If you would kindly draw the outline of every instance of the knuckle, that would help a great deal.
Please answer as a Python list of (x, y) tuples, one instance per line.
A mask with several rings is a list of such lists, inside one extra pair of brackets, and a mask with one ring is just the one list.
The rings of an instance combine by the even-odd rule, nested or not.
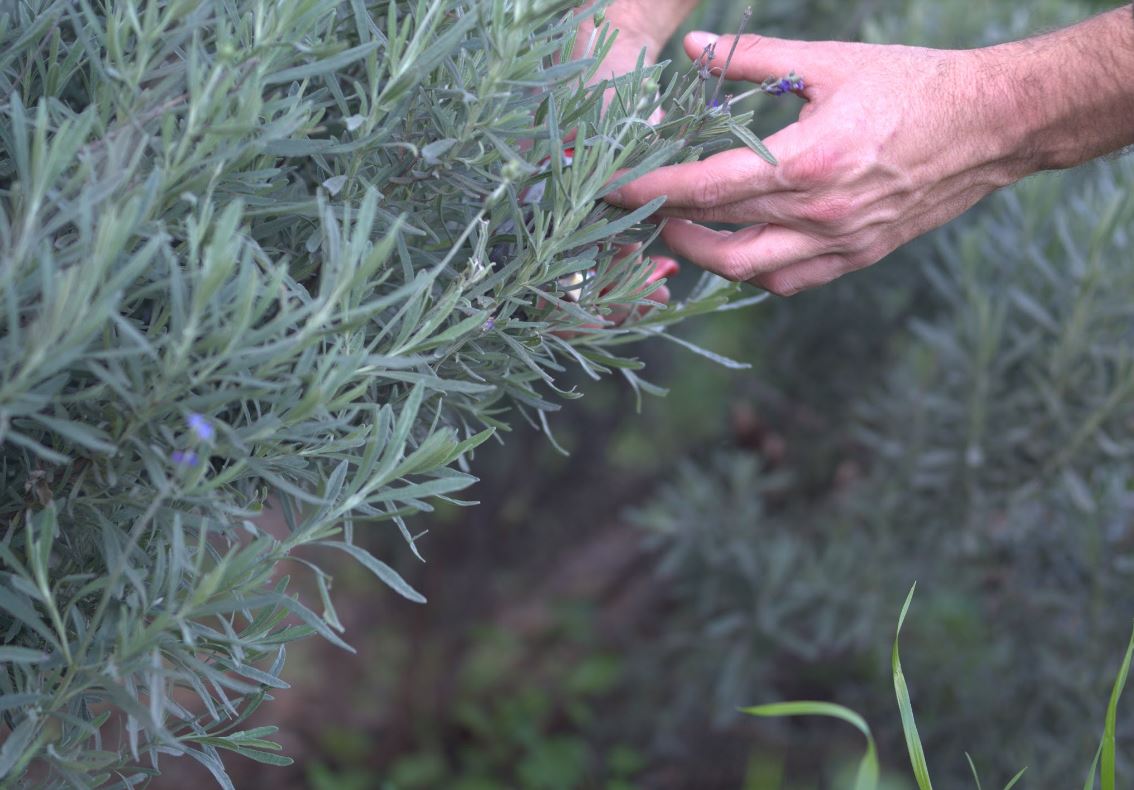
[(834, 195), (816, 196), (802, 203), (799, 209), (799, 217), (809, 223), (821, 226), (839, 228), (849, 225), (855, 216), (855, 202), (849, 197)]
[(742, 282), (748, 280), (752, 275), (747, 255), (740, 249), (731, 249), (722, 256), (720, 263), (720, 275), (733, 282)]
[(788, 297), (793, 295), (801, 290), (793, 275), (789, 273), (781, 271), (777, 271), (761, 276), (758, 280), (759, 284), (768, 291), (778, 296), (784, 297)]
[(849, 272), (868, 267), (880, 261), (896, 248), (885, 239), (874, 234), (867, 236), (862, 236), (854, 240), (843, 257), (844, 269)]
[(886, 242), (876, 242), (865, 249), (852, 263), (854, 269), (864, 268), (880, 261), (892, 252), (894, 248)]
[(808, 189), (829, 183), (838, 171), (839, 151), (832, 147), (821, 146), (812, 148), (782, 164), (784, 179), (791, 185), (797, 188)]
[(725, 195), (725, 186), (717, 177), (705, 177), (694, 185), (691, 191), (690, 200), (693, 208), (700, 209), (710, 209), (720, 204)]

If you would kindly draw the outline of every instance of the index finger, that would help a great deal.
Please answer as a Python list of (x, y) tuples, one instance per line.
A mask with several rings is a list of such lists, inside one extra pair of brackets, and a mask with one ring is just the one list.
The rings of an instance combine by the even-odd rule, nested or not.
[[(606, 196), (608, 202), (624, 208), (637, 208), (660, 196), (666, 196), (666, 208), (711, 208), (744, 200), (755, 196), (793, 191), (783, 179), (781, 169), (770, 164), (747, 148), (736, 148), (712, 156), (705, 160), (662, 167), (638, 178)], [(791, 124), (767, 139), (766, 143), (773, 152), (793, 147), (790, 141), (797, 133), (798, 124)]]

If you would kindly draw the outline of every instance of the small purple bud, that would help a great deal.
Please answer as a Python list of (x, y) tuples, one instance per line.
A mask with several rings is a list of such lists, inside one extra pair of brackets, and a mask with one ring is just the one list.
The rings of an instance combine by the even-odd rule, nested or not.
[(495, 326), (495, 322), (493, 318), (489, 318), (483, 323), (482, 327), (482, 331), (487, 332), (492, 330)]
[(725, 114), (730, 114), (730, 104), (731, 96), (727, 95), (723, 98), (713, 98), (708, 105), (710, 110), (719, 110)]
[(179, 450), (174, 450), (171, 454), (171, 459), (174, 463), (185, 466), (196, 466), (198, 462), (198, 455), (193, 451), (189, 450), (185, 451)]
[(187, 417), (187, 422), (189, 427), (194, 433), (200, 441), (208, 442), (212, 441), (215, 436), (215, 428), (203, 415), (191, 412)]
[(776, 96), (782, 96), (788, 93), (796, 93), (804, 90), (806, 86), (804, 80), (792, 71), (787, 76), (779, 78), (770, 77), (761, 85), (761, 89), (769, 95)]

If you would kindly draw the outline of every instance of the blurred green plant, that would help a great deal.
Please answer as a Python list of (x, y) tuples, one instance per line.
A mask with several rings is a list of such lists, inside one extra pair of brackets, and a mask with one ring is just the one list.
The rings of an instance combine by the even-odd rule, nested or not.
[[(979, 217), (943, 235), (923, 272), (933, 289), (933, 311), (863, 352), (879, 379), (848, 399), (805, 401), (795, 407), (834, 415), (842, 440), (828, 462), (823, 489), (794, 462), (770, 461), (748, 450), (720, 451), (689, 464), (632, 515), (658, 553), (659, 570), (676, 607), (663, 641), (666, 669), (650, 677), (651, 684), (672, 687), (672, 727), (712, 700), (724, 725), (729, 700), (813, 688), (851, 700), (857, 709), (874, 713), (875, 650), (886, 601), (916, 576), (935, 584), (925, 620), (941, 650), (916, 652), (915, 672), (936, 678), (919, 703), (926, 720), (921, 734), (935, 752), (959, 754), (969, 740), (1003, 743), (1000, 753), (976, 756), (991, 770), (1011, 776), (1007, 760), (1031, 763), (1032, 778), (1044, 786), (1066, 786), (1076, 768), (1071, 757), (1096, 736), (1083, 728), (1085, 701), (1097, 693), (1107, 646), (1134, 606), (1132, 575), (1134, 376), (1134, 271), (1129, 264), (1134, 246), (1134, 162), (1117, 160), (1070, 174), (1032, 179), (996, 197)], [(778, 426), (788, 447), (808, 437), (785, 422)]]
[(380, 769), (367, 763), (370, 755), (364, 739), (356, 749), (349, 746), (357, 737), (349, 732), (327, 732), (337, 745), (323, 750), (335, 763), (315, 762), (307, 768), (307, 781), (315, 788), (382, 786), (394, 790), (443, 787), (458, 790), (484, 790), (506, 786), (553, 790), (599, 785), (611, 790), (630, 790), (645, 758), (629, 744), (599, 742), (589, 735), (595, 718), (621, 680), (623, 669), (616, 656), (597, 647), (588, 610), (575, 607), (561, 610), (555, 622), (527, 641), (554, 646), (547, 653), (534, 656), (516, 634), (501, 628), (479, 629), (459, 665), (448, 722), (427, 722), (412, 738), (414, 746)]
[[(820, 701), (796, 701), (756, 706), (742, 709), (744, 713), (761, 717), (822, 716), (839, 719), (852, 725), (862, 733), (867, 741), (867, 749), (860, 761), (854, 779), (853, 790), (878, 790), (880, 783), (880, 767), (873, 735), (868, 724), (860, 715), (843, 706)], [(921, 738), (918, 732), (909, 691), (902, 668), (899, 653), (900, 634), (916, 588), (916, 583), (908, 595), (900, 613), (892, 650), (891, 665), (896, 696), (912, 769), (919, 790), (933, 790)], [(1134, 653), (1134, 635), (1132, 635), (1112, 689), (1106, 713), (1103, 735), (1087, 774), (1084, 790), (1094, 790), (1101, 766), (1101, 790), (1116, 790), (1115, 729), (1118, 702), (1125, 687)], [(978, 790), (982, 787), (975, 763), (966, 751), (965, 756)], [(1025, 776), (1026, 768), (1016, 773), (1003, 789), (1010, 790)]]

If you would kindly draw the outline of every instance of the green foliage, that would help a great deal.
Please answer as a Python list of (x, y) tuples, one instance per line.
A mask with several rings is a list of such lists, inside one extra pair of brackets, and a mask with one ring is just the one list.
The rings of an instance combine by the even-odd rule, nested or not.
[(854, 711), (836, 704), (816, 701), (798, 701), (762, 705), (741, 709), (746, 713), (756, 716), (766, 717), (820, 716), (842, 720), (859, 730), (867, 740), (867, 748), (859, 764), (854, 783), (854, 790), (876, 790), (879, 782), (880, 769), (874, 737), (866, 721)]
[(956, 13), (958, 7), (945, 3), (935, 3), (928, 0), (908, 0), (900, 4), (900, 13), (892, 13), (895, 9), (880, 8), (868, 15), (863, 24), (864, 40), (950, 48), (968, 48), (990, 45), (1034, 35), (1038, 32), (1075, 23), (1094, 13), (1114, 8), (1115, 3), (1104, 0), (1077, 0), (1073, 2), (1059, 2), (1055, 0), (1040, 0), (1024, 8), (999, 3), (985, 2), (965, 13)]
[[(1081, 755), (1097, 743), (1086, 705), (1098, 696), (1110, 650), (1134, 607), (1131, 579), (1134, 376), (1129, 350), (1134, 331), (1134, 271), (1131, 267), (1134, 163), (1122, 159), (1063, 176), (1035, 178), (995, 198), (981, 216), (943, 236), (922, 272), (931, 289), (928, 309), (904, 331), (861, 342), (861, 364), (879, 379), (866, 388), (823, 387), (796, 408), (816, 410), (839, 438), (822, 474), (790, 462), (771, 465), (744, 451), (721, 452), (682, 471), (635, 514), (660, 554), (660, 574), (674, 594), (676, 612), (665, 635), (667, 663), (683, 681), (673, 695), (674, 720), (690, 714), (708, 694), (719, 712), (733, 699), (783, 696), (784, 689), (815, 686), (877, 719), (878, 644), (887, 600), (918, 577), (937, 589), (924, 614), (926, 648), (915, 652), (909, 674), (934, 679), (918, 694), (921, 732), (930, 751), (957, 759), (937, 769), (948, 787), (969, 774), (962, 750), (980, 746), (973, 759), (1006, 781), (1022, 763), (1042, 786), (1065, 786), (1081, 774)], [(787, 422), (779, 427), (789, 447), (810, 437)], [(831, 305), (856, 287), (815, 295), (815, 302)], [(897, 734), (889, 723), (877, 732), (884, 746)], [(907, 280), (893, 284), (899, 301), (909, 297)], [(886, 281), (863, 277), (861, 287), (882, 288)]]
[[(558, 398), (578, 395), (559, 383), (572, 366), (595, 378), (617, 371), (637, 389), (640, 360), (617, 355), (618, 347), (725, 304), (736, 288), (706, 276), (686, 301), (666, 310), (650, 307), (649, 264), (618, 261), (619, 246), (652, 238), (651, 206), (627, 215), (600, 202), (615, 178), (726, 146), (752, 117), (706, 110), (694, 73), (673, 82), (656, 97), (657, 69), (586, 88), (612, 38), (608, 29), (596, 35), (590, 60), (569, 61), (577, 21), (564, 1), (421, 2), (281, 0), (80, 2), (39, 0), (4, 6), (0, 20), (0, 223), (0, 556), (1, 710), (10, 733), (0, 754), (0, 779), (70, 786), (137, 785), (157, 771), (159, 754), (190, 756), (229, 787), (220, 749), (271, 764), (284, 764), (266, 729), (238, 729), (282, 678), (287, 642), (315, 633), (346, 649), (330, 592), (331, 576), (294, 551), (303, 545), (348, 554), (409, 601), (425, 600), (390, 565), (355, 544), (355, 527), (396, 528), (421, 558), (406, 518), (468, 487), (470, 453), (517, 414), (543, 428)], [(290, 592), (283, 565), (314, 573), (322, 612)], [(642, 121), (662, 101), (671, 110), (656, 130)], [(578, 134), (570, 168), (559, 155), (571, 130)], [(601, 96), (612, 86), (617, 97), (605, 113)], [(630, 309), (621, 324), (610, 319), (616, 306)]]
[[(855, 784), (855, 790), (876, 790), (879, 786), (879, 767), (872, 733), (864, 719), (855, 712), (844, 707), (822, 702), (787, 702), (744, 708), (743, 712), (756, 716), (771, 717), (802, 716), (825, 716), (840, 719), (851, 724), (864, 734), (868, 743)], [(921, 740), (917, 730), (909, 694), (899, 660), (899, 642), (901, 630), (917, 585), (910, 590), (900, 613), (892, 651), (892, 668), (894, 684), (905, 737), (909, 750), (912, 769), (919, 790), (933, 790)], [(1113, 790), (1116, 786), (1116, 769), (1114, 745), (1114, 727), (1118, 702), (1125, 687), (1134, 648), (1134, 635), (1131, 635), (1121, 668), (1114, 682), (1107, 708), (1104, 736), (1090, 768), (1084, 790), (1092, 790), (1096, 785), (1096, 778), (1100, 755), (1102, 760), (1102, 790)], [(1011, 790), (1024, 776), (1026, 769), (1021, 769), (1004, 785), (1004, 790)], [(970, 756), (965, 754), (978, 790), (982, 787), (978, 772)]]
[(1126, 162), (1100, 168), (1078, 189), (1069, 177), (1062, 190), (1039, 178), (1002, 197), (995, 212), (971, 230), (948, 238), (943, 245), (940, 265), (927, 270), (950, 317), (947, 321), (913, 321), (913, 341), (889, 376), (883, 391), (862, 408), (862, 437), (909, 492), (914, 492), (926, 518), (935, 514), (963, 531), (968, 520), (986, 521), (995, 514), (1035, 502), (1042, 488), (1044, 494), (1090, 515), (1109, 478), (1127, 476), (1134, 452), (1128, 425), (1134, 417), (1134, 361), (1128, 352), (1134, 317), (1134, 274), (1128, 264), (1134, 245), (1129, 235), (1134, 209), (1129, 190), (1134, 171)]
[[(336, 764), (314, 763), (307, 768), (308, 782), (320, 788), (383, 786), (395, 790), (442, 787), (469, 790), (510, 786), (549, 790), (602, 785), (612, 788), (629, 788), (643, 765), (643, 757), (628, 744), (599, 742), (588, 733), (624, 672), (618, 658), (597, 648), (586, 609), (563, 613), (558, 622), (534, 635), (532, 641), (557, 646), (550, 653), (532, 656), (514, 633), (498, 628), (477, 631), (454, 680), (450, 726), (433, 720), (411, 735), (412, 746), (378, 772), (367, 766), (370, 750), (364, 742), (359, 749), (345, 749), (341, 744), (324, 750)], [(349, 743), (353, 736), (348, 732), (327, 733), (327, 737)], [(393, 671), (406, 672), (410, 667), (395, 666)]]

